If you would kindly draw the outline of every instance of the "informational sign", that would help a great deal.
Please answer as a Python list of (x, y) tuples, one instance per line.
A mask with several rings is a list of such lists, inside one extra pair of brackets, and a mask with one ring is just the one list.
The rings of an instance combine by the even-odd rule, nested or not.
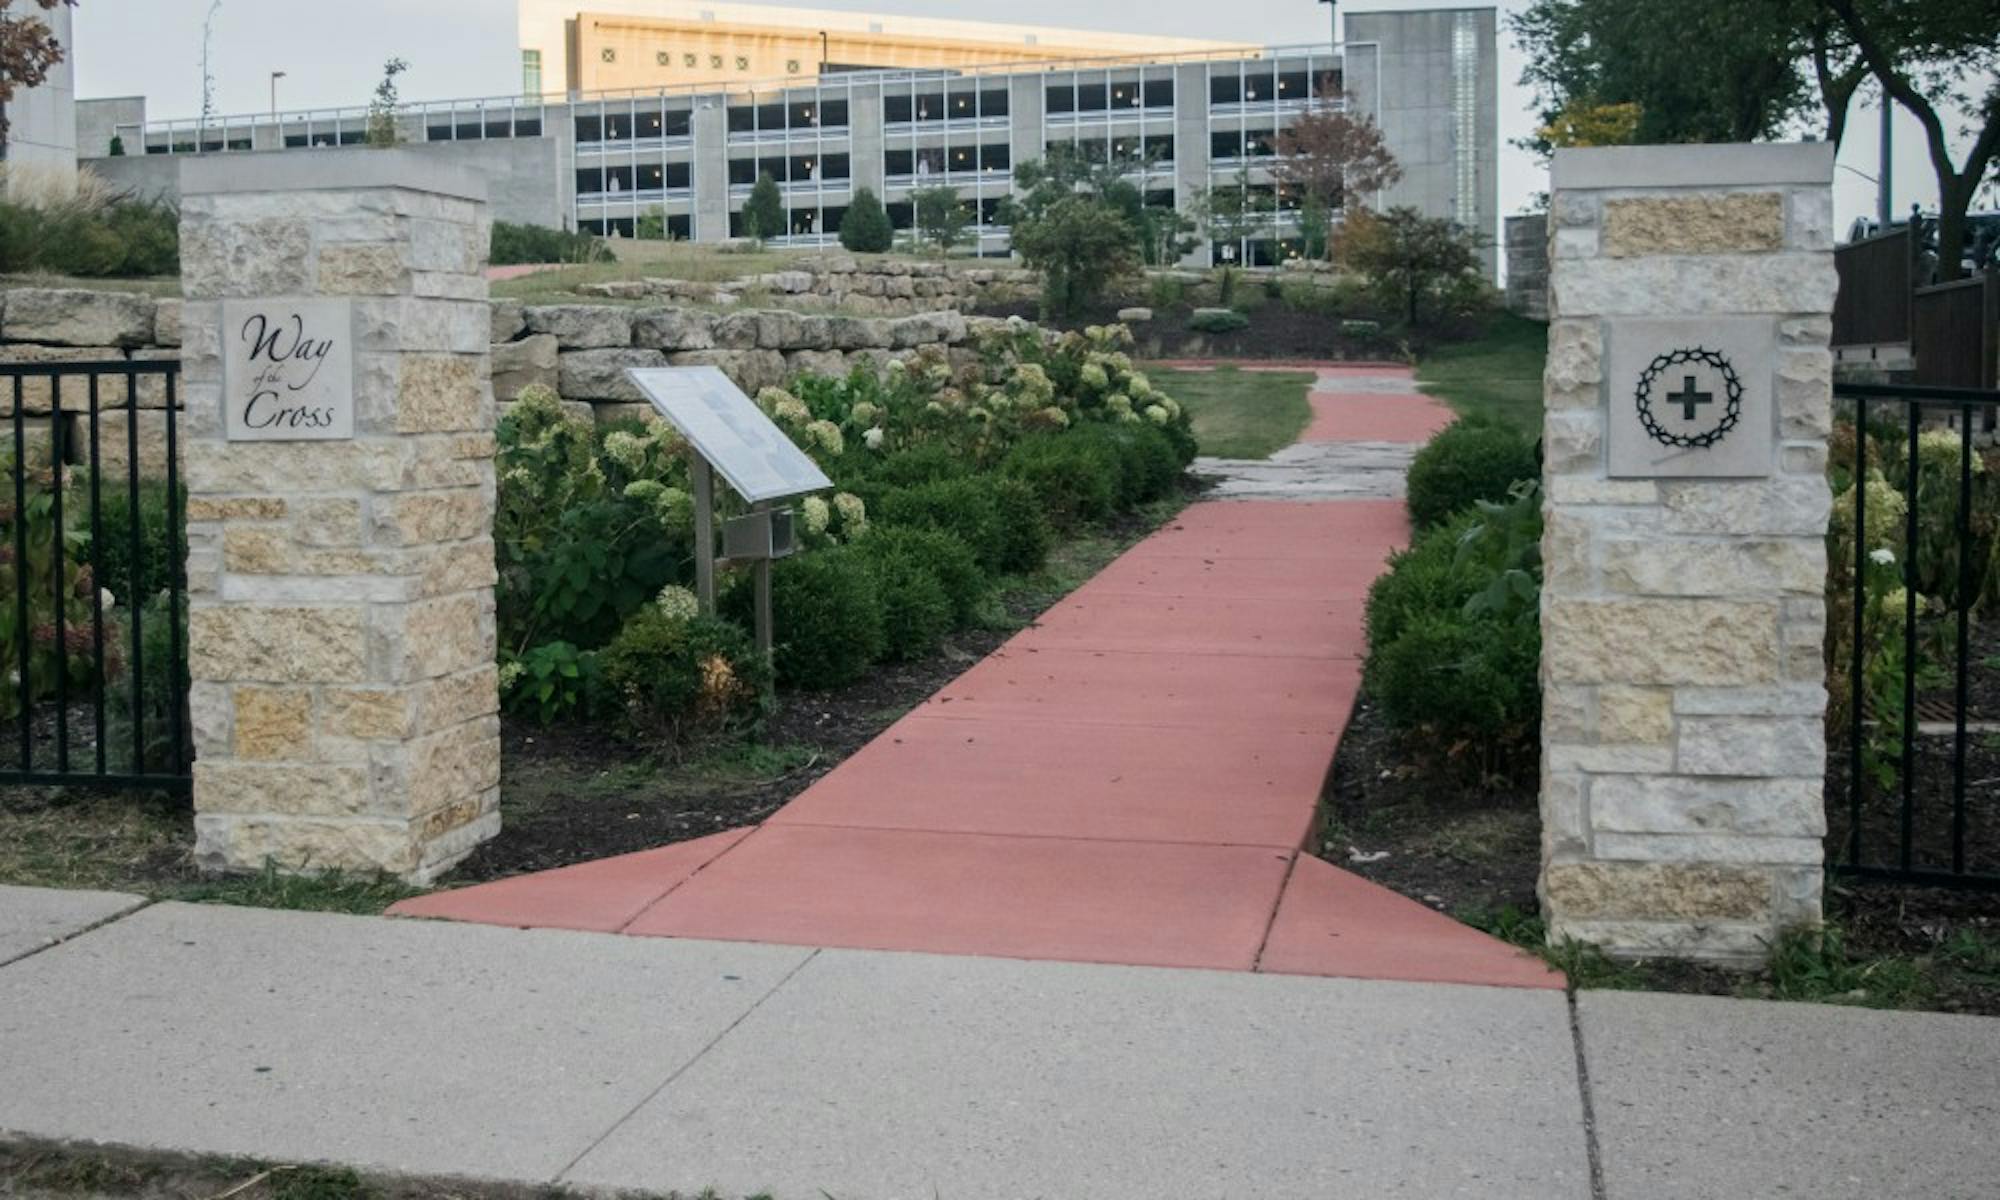
[(352, 300), (312, 298), (225, 301), (223, 310), (225, 436), (230, 441), (350, 440), (354, 433), (354, 354)]
[(755, 503), (832, 488), (831, 479), (717, 367), (709, 366), (628, 369), (627, 375), (660, 413), (686, 437), (696, 450), (745, 501)]
[(1774, 466), (1773, 356), (1774, 332), (1770, 318), (1723, 318), (1614, 320), (1609, 331), (1608, 363), (1611, 404), (1608, 427), (1610, 476), (1622, 478), (1741, 478), (1769, 476)]

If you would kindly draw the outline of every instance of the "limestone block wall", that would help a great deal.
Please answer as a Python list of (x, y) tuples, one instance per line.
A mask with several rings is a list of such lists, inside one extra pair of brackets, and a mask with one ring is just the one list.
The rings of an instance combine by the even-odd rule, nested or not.
[(837, 304), (858, 315), (902, 315), (945, 308), (968, 310), (981, 305), (1031, 299), (1038, 293), (1035, 273), (1015, 266), (970, 267), (908, 259), (865, 259), (845, 254), (802, 256), (785, 269), (718, 282), (657, 278), (608, 282), (583, 288), (584, 293), (619, 299), (655, 299), (689, 301), (728, 306), (754, 295), (775, 306)]
[[(1624, 148), (1557, 152), (1551, 215), (1551, 319), (1545, 414), (1543, 900), (1552, 938), (1576, 937), (1625, 956), (1662, 955), (1735, 962), (1761, 959), (1774, 935), (1821, 917), (1825, 539), (1830, 503), (1825, 473), (1831, 416), (1830, 314), (1834, 293), (1829, 148), (1811, 145)], [(1759, 446), (1756, 461), (1728, 476), (1706, 474), (1699, 454), (1662, 456), (1659, 470), (1611, 473), (1618, 417), (1635, 402), (1635, 380), (1615, 364), (1656, 354), (1657, 318), (1689, 318), (1687, 340), (1715, 345), (1728, 336), (1755, 342), (1736, 357), (1748, 398), (1729, 447)]]
[[(183, 231), (191, 701), (195, 742), (196, 859), (207, 869), (375, 869), (420, 882), (435, 876), (498, 830), (499, 739), (493, 593), (494, 417), (487, 363), (490, 317), (483, 267), (489, 229), (480, 179), (401, 152), (360, 150), (319, 156), (190, 160), (183, 176)], [(227, 300), (351, 299), (353, 437), (344, 440), (228, 441), (222, 316)]]

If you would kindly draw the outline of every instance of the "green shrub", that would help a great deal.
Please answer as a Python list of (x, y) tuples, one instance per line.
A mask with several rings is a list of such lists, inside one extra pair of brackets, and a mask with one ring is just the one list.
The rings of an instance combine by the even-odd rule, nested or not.
[(940, 579), (919, 556), (885, 545), (864, 547), (864, 556), (874, 572), (882, 608), (883, 656), (889, 660), (906, 661), (921, 658), (935, 651), (954, 623), (953, 603)]
[(1407, 502), (1414, 525), (1421, 531), (1442, 523), (1481, 500), (1496, 502), (1506, 499), (1511, 486), (1519, 480), (1539, 478), (1540, 468), (1534, 444), (1509, 427), (1460, 419), (1442, 431), (1416, 453), (1407, 475)]
[(536, 645), (514, 658), (502, 652), (500, 687), (503, 706), (510, 712), (531, 716), (546, 725), (560, 719), (586, 716), (596, 710), (603, 693), (598, 651), (582, 650), (568, 641), (558, 640)]
[(1246, 316), (1232, 309), (1199, 309), (1188, 319), (1188, 328), (1194, 331), (1209, 334), (1225, 334), (1238, 332), (1248, 327), (1250, 323)]
[(0, 201), (0, 270), (19, 272), (39, 270), (84, 277), (128, 277), (172, 275), (179, 271), (178, 212), (170, 204), (126, 196), (102, 203), (74, 202), (42, 207)]
[(866, 476), (867, 482), (883, 489), (904, 488), (964, 477), (971, 472), (971, 467), (962, 453), (950, 446), (934, 443), (910, 447), (885, 456), (869, 469)]
[(1147, 423), (1084, 424), (1069, 435), (1103, 447), (1117, 457), (1119, 464), (1119, 507), (1128, 509), (1163, 497), (1172, 492), (1183, 472), (1183, 462), (1170, 429)]
[(1147, 296), (1148, 306), (1161, 311), (1170, 310), (1178, 307), (1185, 301), (1187, 289), (1183, 280), (1169, 276), (1153, 275), (1148, 278)]
[(997, 573), (1003, 571), (1002, 561), (1006, 556), (1006, 535), (990, 481), (983, 477), (964, 477), (936, 481), (886, 492), (876, 509), (879, 525), (933, 529), (949, 533), (966, 545), (984, 570)]
[(1004, 461), (1002, 470), (1011, 478), (1022, 481), (1033, 489), (1047, 518), (1056, 528), (1068, 530), (1107, 518), (1118, 507), (1129, 502), (1123, 492), (1124, 466), (1119, 449), (1113, 442), (1078, 432), (1031, 437), (1017, 444)]
[[(774, 670), (779, 683), (810, 689), (831, 688), (853, 681), (882, 656), (885, 648), (885, 615), (873, 565), (852, 545), (806, 553), (774, 564), (772, 575)], [(741, 574), (729, 595), (729, 611), (744, 625), (751, 623), (752, 588)]]
[(1034, 491), (1021, 481), (1005, 478), (993, 478), (990, 484), (993, 501), (1001, 526), (1000, 554), (997, 569), (1003, 572), (1024, 574), (1039, 570), (1045, 563), (1053, 541), (1053, 533)]
[(1538, 489), (1527, 485), (1505, 505), (1487, 504), (1422, 534), (1371, 587), (1366, 608), (1367, 655), (1363, 684), (1392, 728), (1428, 738), (1444, 757), (1471, 755), (1487, 773), (1530, 760), (1540, 716), (1538, 610), (1540, 510)]
[[(150, 598), (167, 589), (172, 580), (185, 589), (185, 535), (168, 536), (173, 529), (166, 484), (158, 481), (141, 481), (136, 511), (126, 479), (107, 476), (100, 481), (101, 497), (95, 525), (102, 535), (101, 541), (91, 542), (92, 526), (88, 484), (73, 490), (67, 498), (66, 524), (85, 540), (80, 551), (81, 560), (90, 563), (97, 586), (110, 590), (120, 604), (129, 603), (134, 596)], [(132, 536), (135, 520), (139, 534), (140, 568), (136, 582), (133, 577)]]
[(570, 264), (609, 262), (615, 257), (601, 239), (588, 233), (500, 221), (494, 221), (492, 229), (490, 247), (490, 263), (496, 265), (565, 263)]
[(856, 544), (869, 557), (904, 556), (917, 560), (938, 581), (950, 603), (954, 626), (963, 627), (973, 622), (989, 590), (989, 580), (970, 548), (956, 536), (938, 529), (888, 526), (874, 528)]
[[(175, 719), (182, 721), (179, 735), (184, 764), (193, 754), (194, 744), (184, 695), (188, 678), (188, 606), (185, 596), (178, 601), (178, 661), (173, 657), (176, 639), (167, 593), (150, 594), (140, 607), (140, 670), (125, 662), (107, 692), (105, 708), (107, 723), (105, 745), (111, 769), (164, 774), (174, 770)], [(115, 660), (129, 654), (130, 630), (123, 622), (115, 624), (106, 616), (107, 655)], [(138, 763), (133, 761), (133, 688), (136, 680), (140, 688), (138, 699), (144, 730)]]
[(632, 729), (639, 735), (672, 743), (733, 727), (757, 715), (770, 689), (770, 666), (740, 625), (710, 617), (689, 617), (671, 612), (656, 604), (636, 612), (599, 656), (605, 687), (621, 704)]

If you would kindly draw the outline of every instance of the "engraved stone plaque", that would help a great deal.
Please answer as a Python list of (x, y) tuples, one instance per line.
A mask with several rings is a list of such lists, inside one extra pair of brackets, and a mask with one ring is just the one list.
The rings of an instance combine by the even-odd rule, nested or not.
[(354, 437), (352, 302), (346, 298), (230, 300), (223, 304), (223, 336), (225, 429), (229, 441), (338, 440)]
[(1770, 317), (1719, 317), (1613, 320), (1608, 335), (1606, 379), (1611, 401), (1607, 424), (1608, 472), (1612, 478), (1747, 478), (1769, 476), (1774, 468), (1773, 384), (1775, 331)]

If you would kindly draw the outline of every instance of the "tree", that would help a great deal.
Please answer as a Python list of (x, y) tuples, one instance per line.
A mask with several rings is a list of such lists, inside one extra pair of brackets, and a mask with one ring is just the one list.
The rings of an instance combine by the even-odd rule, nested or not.
[[(66, 50), (55, 38), (49, 24), (38, 16), (15, 17), (12, 12), (16, 0), (0, 0), (0, 135), (10, 128), (5, 107), (12, 102), (18, 89), (31, 89), (45, 82), (50, 70), (65, 60)], [(46, 12), (61, 5), (74, 5), (75, 0), (28, 0)]]
[(788, 220), (781, 192), (770, 173), (761, 171), (744, 204), (741, 214), (743, 235), (755, 241), (781, 236), (788, 230)]
[(1414, 207), (1398, 206), (1378, 215), (1362, 209), (1350, 215), (1340, 249), (1343, 264), (1360, 273), (1399, 302), (1410, 325), (1417, 325), (1425, 301), (1440, 301), (1477, 280), (1479, 237), (1448, 219), (1425, 217)]
[(1090, 164), (1072, 145), (1058, 144), (1042, 159), (1023, 162), (1014, 169), (1017, 194), (1002, 200), (1001, 220), (1009, 226), (1014, 251), (1043, 278), (1043, 309), (1052, 317), (1077, 318), (1100, 303), (1105, 296), (1139, 274), (1147, 219), (1142, 193), (1122, 177), (1126, 164)]
[(1333, 214), (1341, 210), (1348, 196), (1375, 195), (1400, 180), (1403, 173), (1372, 119), (1365, 113), (1351, 111), (1338, 92), (1322, 89), (1311, 106), (1278, 134), (1271, 170), (1280, 187), (1299, 200), (1309, 246), (1325, 244)]
[[(1751, 141), (1772, 136), (1812, 103), (1811, 89), (1803, 68), (1801, 8), (1817, 0), (1676, 0), (1672, 4), (1634, 3), (1630, 0), (1534, 0), (1509, 23), (1528, 59), (1521, 81), (1534, 89), (1544, 130), (1555, 125), (1560, 114), (1573, 106), (1638, 105), (1639, 116), (1632, 140), (1643, 143)], [(1552, 144), (1540, 134), (1525, 140), (1529, 147), (1546, 154)]]
[(409, 63), (400, 57), (393, 57), (385, 63), (383, 77), (369, 106), (367, 120), (367, 145), (379, 148), (394, 147), (404, 140), (399, 125), (400, 99), (397, 78), (409, 69)]
[(839, 237), (841, 246), (854, 253), (882, 253), (892, 248), (894, 237), (893, 227), (882, 203), (871, 189), (861, 186), (854, 193), (848, 209), (841, 222)]
[(1538, 128), (1534, 137), (1554, 148), (1626, 145), (1634, 141), (1641, 118), (1641, 107), (1636, 103), (1601, 104), (1576, 99), (1568, 104), (1549, 122)]
[[(1819, 0), (1836, 33), (1844, 36), (1886, 94), (1920, 121), (1940, 194), (1937, 240), (1938, 266), (1941, 279), (1956, 279), (1963, 273), (1967, 214), (1978, 190), (2000, 157), (2000, 28), (1990, 0), (1926, 0), (1919, 4), (1895, 0)], [(1970, 115), (1972, 140), (1961, 162), (1954, 163), (1942, 110), (1953, 108)]]
[(935, 246), (940, 258), (948, 255), (951, 249), (965, 239), (970, 217), (955, 188), (950, 186), (935, 186), (912, 190), (910, 196), (916, 240), (920, 243)]
[(1259, 189), (1251, 184), (1247, 169), (1241, 169), (1231, 184), (1208, 189), (1199, 194), (1195, 203), (1201, 225), (1210, 241), (1237, 247), (1244, 241), (1274, 229), (1276, 199), (1273, 193)]

